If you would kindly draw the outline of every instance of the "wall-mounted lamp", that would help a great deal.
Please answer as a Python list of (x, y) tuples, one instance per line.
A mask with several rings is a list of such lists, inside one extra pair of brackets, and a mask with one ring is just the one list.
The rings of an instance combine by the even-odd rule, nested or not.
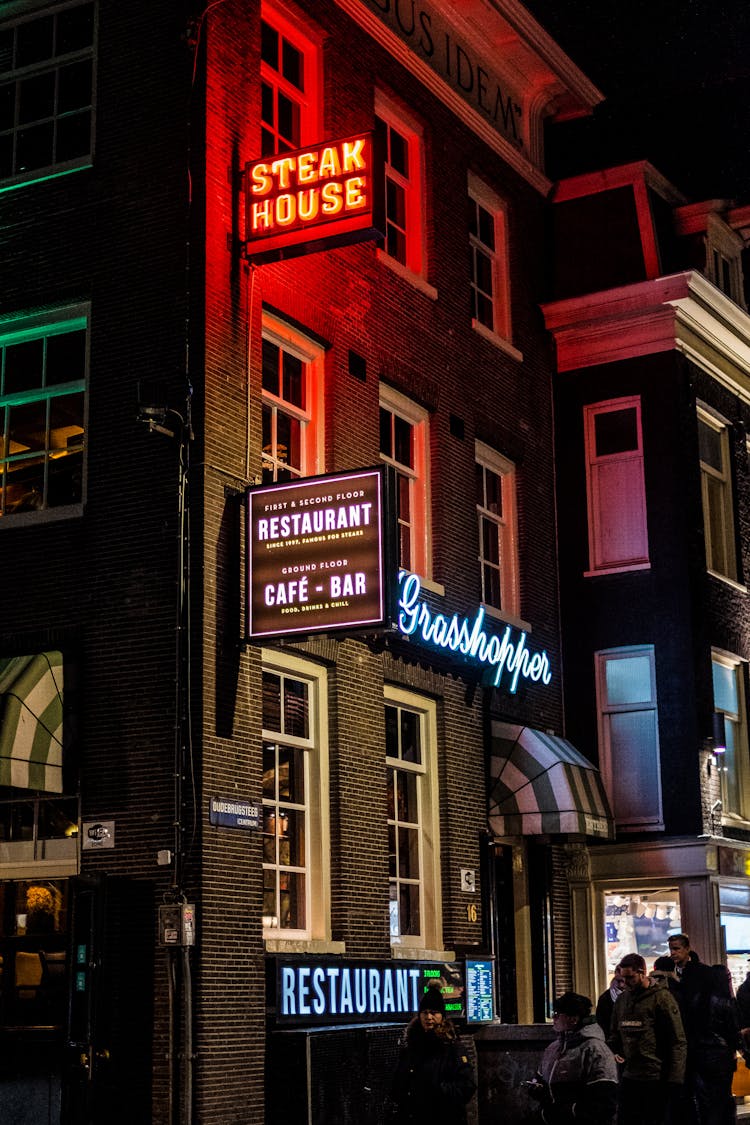
[(714, 754), (724, 754), (726, 751), (726, 741), (725, 718), (723, 712), (714, 711), (712, 719), (712, 727), (713, 749)]

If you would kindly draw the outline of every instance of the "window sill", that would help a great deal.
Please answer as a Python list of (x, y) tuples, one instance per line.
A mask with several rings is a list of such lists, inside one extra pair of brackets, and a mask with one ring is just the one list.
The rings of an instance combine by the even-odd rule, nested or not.
[(405, 946), (400, 945), (391, 945), (391, 957), (395, 960), (405, 960), (438, 961), (438, 962), (455, 960), (455, 952), (448, 950), (437, 950), (411, 946)]
[(380, 249), (377, 249), (376, 254), (377, 260), (383, 263), (396, 274), (408, 282), (433, 301), (438, 299), (438, 292), (436, 288), (428, 283), (422, 275), (416, 273)]
[(480, 321), (473, 317), (471, 324), (473, 330), (493, 344), (512, 358), (520, 362), (523, 362), (523, 353), (519, 350), (515, 348), (509, 340), (488, 328)]
[(418, 574), (421, 588), (437, 596), (444, 597), (445, 595), (445, 586), (441, 583)]
[(492, 606), (485, 603), (481, 603), (486, 615), (496, 621), (511, 625), (528, 634), (532, 633), (532, 625), (519, 617), (509, 613), (506, 613)]
[(734, 579), (726, 575), (721, 574), (708, 568), (707, 572), (710, 577), (715, 578), (738, 592), (746, 594), (748, 593), (748, 587)]
[(54, 522), (83, 517), (83, 504), (73, 504), (41, 511), (32, 511), (16, 513), (8, 513), (0, 518), (0, 531), (8, 529)]
[(650, 561), (647, 561), (628, 565), (616, 566), (605, 568), (583, 571), (583, 577), (593, 577), (606, 576), (623, 573), (627, 573), (651, 569), (651, 565)]
[(317, 940), (313, 939), (286, 939), (265, 937), (265, 948), (267, 953), (288, 954), (294, 953), (320, 955), (343, 955), (346, 951), (345, 942)]
[(64, 167), (50, 166), (12, 178), (0, 183), (0, 194), (10, 191), (59, 178), (69, 174), (91, 168), (93, 164), (91, 156), (81, 157), (78, 163), (71, 162), (70, 166)]

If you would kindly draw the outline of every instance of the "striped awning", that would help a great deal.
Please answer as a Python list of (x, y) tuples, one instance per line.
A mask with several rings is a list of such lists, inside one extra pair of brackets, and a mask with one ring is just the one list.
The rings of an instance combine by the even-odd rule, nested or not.
[(495, 836), (575, 834), (614, 839), (614, 821), (599, 771), (567, 740), (529, 727), (494, 721), (491, 728), (491, 746), (489, 800), (489, 825)]
[(0, 785), (58, 793), (62, 793), (63, 735), (63, 658), (61, 652), (54, 652), (0, 659)]

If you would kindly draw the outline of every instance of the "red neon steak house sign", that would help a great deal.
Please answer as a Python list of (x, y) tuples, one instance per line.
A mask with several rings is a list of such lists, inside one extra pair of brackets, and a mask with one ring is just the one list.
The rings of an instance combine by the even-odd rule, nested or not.
[(264, 158), (245, 165), (246, 222), (245, 255), (251, 259), (270, 261), (383, 236), (382, 199), (384, 180), (382, 160), (377, 160), (373, 134), (366, 133)]

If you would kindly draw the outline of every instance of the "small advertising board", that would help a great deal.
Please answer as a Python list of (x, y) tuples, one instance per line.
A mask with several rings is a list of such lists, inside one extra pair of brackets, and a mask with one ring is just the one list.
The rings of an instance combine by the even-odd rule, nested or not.
[(396, 576), (394, 536), (390, 533), (392, 504), (392, 477), (384, 465), (369, 469), (254, 487), (247, 492), (247, 594), (246, 605), (247, 639), (256, 639), (320, 633), (334, 630), (367, 631), (388, 628), (395, 616)]
[(468, 1023), (480, 1023), (494, 1021), (494, 962), (492, 958), (467, 958), (465, 964), (465, 982), (466, 992), (465, 999), (466, 1019)]

